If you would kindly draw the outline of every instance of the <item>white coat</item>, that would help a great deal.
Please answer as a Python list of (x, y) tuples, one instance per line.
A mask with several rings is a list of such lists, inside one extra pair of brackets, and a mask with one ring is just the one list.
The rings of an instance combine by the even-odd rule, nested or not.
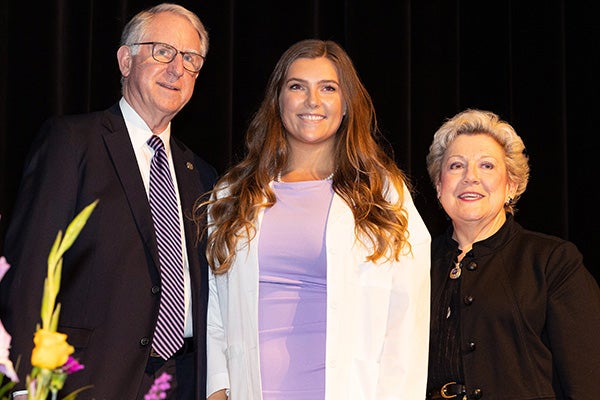
[[(408, 213), (408, 227), (411, 253), (402, 255), (398, 261), (375, 264), (364, 260), (371, 251), (355, 239), (355, 227), (353, 214), (342, 198), (334, 193), (326, 228), (327, 276), (326, 400), (382, 400), (389, 399), (420, 400), (425, 398), (427, 373), (430, 305), (430, 235), (408, 192), (404, 187), (404, 206)], [(257, 233), (249, 246), (240, 239), (234, 263), (226, 274), (216, 276), (211, 273), (209, 282), (207, 394), (226, 388), (230, 389), (230, 400), (262, 400), (258, 339), (258, 285), (259, 280), (258, 243), (263, 212), (256, 223)], [(397, 193), (391, 193), (393, 201)]]

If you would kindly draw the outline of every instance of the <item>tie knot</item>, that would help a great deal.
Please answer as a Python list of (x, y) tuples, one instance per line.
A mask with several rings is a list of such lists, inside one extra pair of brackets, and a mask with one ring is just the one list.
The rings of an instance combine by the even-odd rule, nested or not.
[(158, 135), (154, 135), (154, 133), (148, 141), (147, 140), (148, 145), (156, 151), (160, 150), (160, 149), (164, 148), (164, 144), (160, 137)]

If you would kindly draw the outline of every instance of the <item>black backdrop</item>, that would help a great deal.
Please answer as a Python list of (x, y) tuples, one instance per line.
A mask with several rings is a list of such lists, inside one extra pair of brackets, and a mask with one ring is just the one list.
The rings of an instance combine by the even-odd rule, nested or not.
[[(280, 54), (294, 41), (312, 37), (337, 40), (348, 51), (375, 103), (381, 128), (394, 149), (397, 162), (412, 178), (417, 190), (415, 201), (434, 236), (447, 225), (426, 173), (425, 156), (434, 131), (447, 118), (468, 106), (493, 110), (511, 123), (524, 139), (530, 155), (532, 170), (530, 185), (518, 206), (517, 218), (524, 226), (573, 240), (583, 252), (587, 267), (600, 279), (597, 208), (599, 203), (596, 139), (600, 86), (600, 27), (597, 16), (600, 8), (595, 0), (572, 2), (553, 0), (538, 1), (516, 0), (483, 1), (467, 0), (376, 0), (367, 2), (355, 0), (186, 0), (179, 3), (200, 14), (211, 34), (211, 48), (204, 68), (199, 76), (194, 97), (173, 122), (174, 133), (221, 172), (241, 155), (244, 128), (260, 101), (269, 74)], [(8, 0), (0, 4), (0, 252), (21, 174), (23, 160), (37, 129), (47, 116), (107, 108), (119, 98), (120, 86), (115, 54), (123, 24), (136, 12), (156, 2), (137, 0), (47, 0), (34, 6), (28, 1)]]

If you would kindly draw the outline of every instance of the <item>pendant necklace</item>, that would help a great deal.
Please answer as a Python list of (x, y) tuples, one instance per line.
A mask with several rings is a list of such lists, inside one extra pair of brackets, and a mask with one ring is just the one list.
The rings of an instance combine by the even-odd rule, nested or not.
[(458, 279), (461, 275), (461, 271), (462, 273), (460, 262), (456, 261), (455, 263), (454, 261), (454, 268), (451, 270), (449, 275), (450, 279)]

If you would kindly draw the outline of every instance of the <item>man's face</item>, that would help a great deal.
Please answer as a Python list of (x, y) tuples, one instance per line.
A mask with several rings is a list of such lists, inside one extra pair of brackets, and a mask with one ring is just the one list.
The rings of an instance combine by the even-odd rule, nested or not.
[[(185, 106), (193, 94), (194, 86), (198, 73), (186, 70), (183, 65), (182, 54), (178, 53), (172, 62), (166, 63), (156, 61), (152, 55), (153, 45), (139, 45), (137, 46), (124, 46), (119, 49), (118, 55), (121, 72), (125, 78), (123, 92), (127, 101), (140, 115), (152, 129), (163, 130), (168, 122)], [(192, 52), (202, 54), (202, 48), (199, 34), (189, 22), (184, 17), (174, 14), (165, 12), (155, 16), (141, 42), (159, 42), (167, 44), (182, 52)]]

